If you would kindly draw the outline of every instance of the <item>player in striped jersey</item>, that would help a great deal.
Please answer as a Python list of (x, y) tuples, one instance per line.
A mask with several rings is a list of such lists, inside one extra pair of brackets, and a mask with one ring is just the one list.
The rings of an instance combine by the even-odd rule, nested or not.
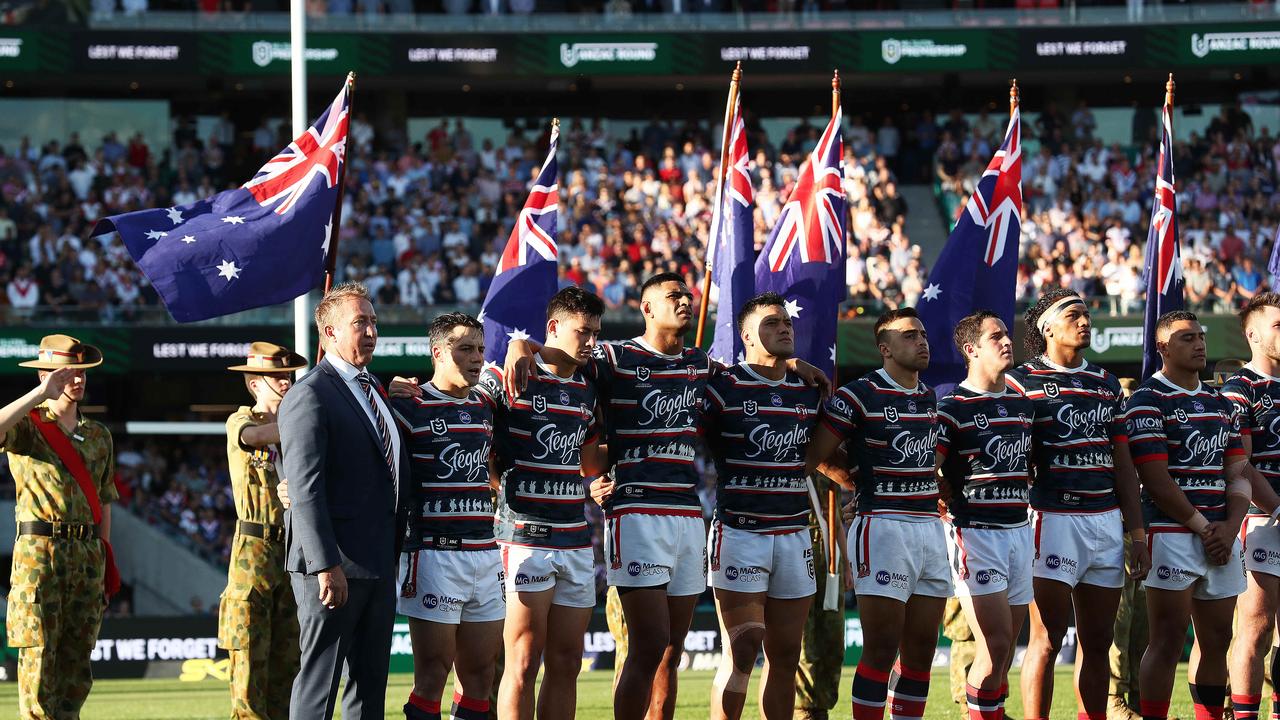
[(596, 343), (605, 306), (600, 298), (573, 285), (554, 294), (547, 307), (546, 344), (540, 349), (536, 366), (523, 393), (513, 399), (506, 396), (499, 367), (486, 367), (479, 386), (493, 398), (496, 406), (496, 462), (501, 478), (498, 530), (508, 599), (504, 632), (505, 660), (498, 701), (498, 715), (513, 720), (532, 720), (535, 713), (535, 685), (540, 665), (545, 669), (536, 702), (538, 720), (572, 720), (576, 709), (576, 682), (582, 665), (583, 639), (596, 601), (595, 557), (584, 509), (585, 495), (582, 474), (598, 474), (603, 460), (590, 454), (597, 449), (596, 392), (582, 372)]
[(393, 388), (392, 410), (406, 438), (411, 438), (412, 478), (418, 484), (422, 510), (413, 525), (421, 537), (420, 550), (402, 554), (398, 611), (408, 617), (414, 660), (414, 686), (404, 710), (409, 720), (439, 720), (441, 696), (451, 668), (457, 672), (452, 717), (458, 720), (486, 719), (505, 612), (500, 558), (495, 541), (489, 464), (493, 435), (493, 401), (476, 387), (483, 364), (484, 339), (481, 323), (462, 312), (439, 315), (429, 327), (434, 372), (431, 381), (414, 397), (404, 397), (397, 382)]
[[(592, 494), (606, 510), (605, 543), (609, 584), (618, 588), (629, 637), (628, 655), (615, 685), (614, 712), (616, 718), (643, 718), (650, 711), (668, 718), (674, 713), (678, 667), (698, 596), (706, 587), (706, 538), (694, 464), (699, 418), (706, 384), (718, 366), (700, 349), (683, 346), (693, 315), (692, 294), (679, 274), (663, 272), (646, 280), (641, 288), (641, 310), (645, 320), (645, 335), (631, 340), (599, 344), (585, 373), (595, 387), (604, 416), (604, 444), (610, 472), (592, 484)], [(525, 387), (536, 343), (521, 340), (510, 343), (504, 370), (505, 390), (513, 396)], [(820, 370), (791, 359), (787, 364), (808, 382), (829, 386)]]
[[(893, 718), (922, 718), (939, 627), (952, 586), (945, 547), (945, 533), (939, 516), (935, 456), (938, 433), (935, 392), (918, 378), (930, 360), (928, 336), (914, 308), (905, 308), (884, 313), (875, 323), (874, 334), (884, 366), (839, 389), (823, 408), (822, 421), (808, 452), (811, 470), (825, 460), (839, 461), (838, 447), (845, 443), (849, 457), (846, 465), (857, 480), (856, 518), (848, 539), (855, 567), (854, 587), (862, 620), (864, 649), (853, 678), (853, 717), (858, 720), (882, 718), (887, 699)], [(848, 480), (845, 472), (824, 473), (838, 480)]]
[[(1247, 472), (1251, 480), (1252, 502), (1241, 533), (1248, 587), (1238, 600), (1238, 626), (1230, 663), (1230, 674), (1233, 711), (1236, 720), (1253, 720), (1258, 716), (1263, 682), (1263, 662), (1273, 635), (1277, 613), (1280, 608), (1280, 528), (1276, 528), (1276, 517), (1280, 515), (1280, 415), (1280, 294), (1268, 292), (1255, 295), (1240, 313), (1242, 328), (1251, 350), (1251, 361), (1223, 385), (1220, 394), (1232, 403), (1241, 432), (1242, 446), (1250, 462)], [(1270, 668), (1273, 686), (1280, 671), (1280, 653), (1275, 653)], [(1280, 713), (1279, 693), (1272, 696), (1272, 717)]]
[(1004, 716), (1004, 701), (1007, 696), (1007, 675), (1015, 644), (1032, 598), (1031, 565), (1033, 540), (1028, 521), (1029, 460), (1034, 409), (1030, 400), (1007, 385), (1006, 373), (1013, 365), (1012, 341), (1003, 322), (991, 311), (978, 311), (961, 319), (954, 332), (954, 342), (969, 366), (967, 378), (938, 403), (939, 435), (936, 461), (941, 470), (941, 493), (946, 499), (950, 527), (948, 547), (956, 592), (977, 641), (977, 652), (967, 678), (968, 717), (972, 720), (998, 720)]
[(767, 292), (744, 303), (736, 320), (745, 347), (745, 361), (719, 372), (708, 385), (703, 429), (717, 468), (717, 504), (708, 543), (709, 574), (727, 644), (712, 689), (711, 717), (738, 719), (743, 711), (749, 679), (762, 645), (768, 658), (760, 698), (761, 718), (791, 717), (795, 694), (795, 680), (804, 625), (816, 586), (812, 544), (808, 529), (810, 509), (805, 468), (805, 450), (818, 417), (820, 393), (785, 366), (794, 351), (792, 324), (781, 295)]
[(1081, 720), (1105, 720), (1109, 683), (1109, 657), (1115, 618), (1125, 580), (1124, 532), (1129, 532), (1135, 549), (1131, 575), (1141, 581), (1149, 566), (1136, 474), (1130, 457), (1123, 416), (1123, 396), (1118, 380), (1104, 369), (1085, 362), (1084, 351), (1091, 343), (1091, 313), (1075, 290), (1051, 289), (1025, 314), (1027, 362), (1008, 373), (1008, 384), (1031, 399), (1035, 409), (1032, 456), (1035, 476), (1030, 496), (1035, 538), (1030, 642), (1023, 661), (1022, 692), (1025, 718), (1048, 718), (1053, 692), (1054, 664), (1074, 610), (1078, 645), (1076, 685)]
[(1125, 413), (1131, 451), (1142, 483), (1142, 500), (1147, 522), (1153, 570), (1145, 580), (1151, 637), (1140, 670), (1140, 712), (1143, 718), (1166, 718), (1176, 667), (1181, 658), (1188, 623), (1193, 621), (1197, 646), (1188, 674), (1196, 718), (1222, 717), (1227, 677), (1226, 655), (1231, 637), (1235, 599), (1246, 587), (1237, 535), (1250, 501), (1246, 459), (1230, 402), (1198, 379), (1206, 364), (1204, 331), (1193, 313), (1175, 310), (1158, 318), (1155, 341), (1164, 367), (1140, 386), (1129, 401)]

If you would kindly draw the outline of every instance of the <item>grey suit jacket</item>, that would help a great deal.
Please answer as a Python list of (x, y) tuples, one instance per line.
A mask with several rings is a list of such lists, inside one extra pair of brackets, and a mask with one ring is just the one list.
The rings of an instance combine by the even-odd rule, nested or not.
[[(291, 505), (286, 514), (286, 570), (311, 574), (339, 564), (347, 577), (352, 579), (395, 578), (398, 551), (407, 535), (416, 495), (412, 487), (407, 442), (401, 441), (400, 478), (394, 478), (382, 455), (380, 438), (361, 405), (329, 361), (323, 360), (287, 392), (278, 412), (284, 472), (288, 482)], [(390, 432), (399, 432), (393, 418), (387, 417)]]

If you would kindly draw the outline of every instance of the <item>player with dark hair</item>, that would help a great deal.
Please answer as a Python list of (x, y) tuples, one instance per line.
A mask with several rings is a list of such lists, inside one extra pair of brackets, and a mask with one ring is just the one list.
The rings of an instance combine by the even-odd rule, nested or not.
[(1070, 621), (1074, 616), (1078, 641), (1076, 687), (1081, 719), (1105, 720), (1109, 681), (1109, 658), (1114, 621), (1126, 575), (1124, 534), (1128, 532), (1134, 549), (1130, 572), (1135, 581), (1144, 577), (1149, 565), (1136, 473), (1131, 461), (1123, 417), (1123, 393), (1115, 376), (1083, 359), (1091, 340), (1091, 315), (1076, 291), (1057, 287), (1045, 293), (1025, 314), (1027, 362), (1007, 374), (1008, 384), (1031, 400), (1035, 409), (1032, 451), (1034, 482), (1030, 494), (1035, 538), (1030, 642), (1023, 661), (1022, 682), (1024, 718), (1048, 718), (1053, 692), (1054, 664)]
[[(881, 719), (887, 701), (893, 718), (922, 718), (939, 625), (952, 587), (945, 547), (945, 533), (938, 511), (939, 494), (935, 470), (935, 449), (938, 435), (936, 398), (933, 389), (921, 382), (918, 374), (928, 367), (930, 356), (928, 336), (914, 308), (903, 308), (884, 313), (874, 325), (874, 335), (884, 366), (840, 388), (824, 407), (822, 420), (809, 451), (810, 470), (827, 461), (846, 466), (849, 472), (825, 473), (838, 481), (856, 477), (856, 517), (847, 537), (855, 571), (854, 586), (864, 633), (864, 648), (852, 684), (852, 712), (855, 720)], [(847, 449), (847, 463), (838, 449), (843, 443)]]
[(1007, 384), (1006, 373), (1013, 365), (1012, 341), (1005, 325), (994, 312), (980, 310), (961, 319), (954, 331), (954, 343), (967, 362), (968, 376), (938, 405), (939, 431), (936, 462), (941, 471), (941, 492), (946, 500), (949, 524), (948, 547), (955, 590), (977, 642), (977, 652), (967, 678), (968, 717), (972, 720), (997, 720), (1004, 716), (1008, 668), (1032, 597), (1031, 566), (1034, 540), (1027, 519), (1033, 406), (1030, 400)]
[(741, 718), (754, 662), (763, 646), (766, 659), (760, 702), (760, 717), (789, 717), (792, 713), (803, 629), (816, 587), (811, 539), (807, 531), (810, 505), (804, 455), (819, 412), (820, 394), (786, 366), (795, 349), (792, 323), (782, 296), (767, 292), (744, 303), (736, 320), (743, 341), (745, 360), (716, 374), (708, 385), (702, 426), (717, 470), (717, 505), (708, 542), (709, 575), (725, 637), (721, 665), (712, 685), (711, 718)]
[(1166, 719), (1177, 663), (1181, 660), (1188, 622), (1194, 623), (1197, 650), (1187, 672), (1196, 718), (1221, 718), (1226, 694), (1228, 652), (1235, 599), (1246, 587), (1237, 535), (1251, 498), (1245, 453), (1231, 403), (1198, 379), (1206, 365), (1204, 331), (1193, 313), (1175, 310), (1160, 317), (1156, 326), (1156, 345), (1164, 367), (1143, 383), (1129, 400), (1125, 414), (1130, 445), (1143, 487), (1142, 500), (1147, 522), (1153, 570), (1145, 581), (1151, 635), (1140, 669), (1140, 712), (1143, 718)]
[[(1280, 294), (1268, 292), (1255, 295), (1239, 313), (1242, 329), (1251, 350), (1251, 360), (1224, 384), (1219, 393), (1232, 403), (1241, 433), (1241, 442), (1250, 464), (1245, 468), (1251, 483), (1252, 501), (1241, 532), (1248, 589), (1238, 599), (1238, 626), (1230, 662), (1231, 699), (1236, 720), (1254, 720), (1258, 717), (1263, 681), (1263, 666), (1280, 607), (1280, 530), (1275, 525), (1280, 512), (1280, 387)], [(1270, 670), (1273, 686), (1280, 668), (1280, 653), (1275, 653)], [(1280, 711), (1280, 694), (1272, 694), (1272, 715)]]

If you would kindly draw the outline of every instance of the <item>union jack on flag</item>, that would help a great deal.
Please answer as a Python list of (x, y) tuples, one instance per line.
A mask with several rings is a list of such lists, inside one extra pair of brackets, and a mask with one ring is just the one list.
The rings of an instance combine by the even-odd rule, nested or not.
[(813, 151), (800, 169), (798, 179), (755, 265), (756, 292), (775, 292), (785, 297), (787, 312), (792, 317), (796, 356), (823, 370), (830, 376), (835, 370), (836, 324), (839, 306), (847, 293), (845, 270), (846, 197), (843, 188), (843, 146), (841, 132), (842, 113), (836, 110)]
[(91, 234), (118, 232), (128, 251), (162, 299), (172, 316), (180, 322), (197, 321), (258, 307), (287, 302), (320, 285), (333, 234), (332, 219), (338, 200), (345, 157), (350, 100), (349, 81), (311, 127), (272, 159), (245, 185), (187, 205), (136, 211), (99, 220)]
[(292, 208), (306, 192), (314, 177), (318, 176), (324, 179), (325, 187), (333, 187), (338, 180), (340, 163), (344, 160), (349, 121), (349, 95), (344, 89), (334, 100), (327, 110), (298, 138), (264, 165), (244, 186), (262, 206), (281, 200), (273, 212), (283, 214)]
[(738, 308), (753, 296), (755, 283), (753, 264), (754, 254), (754, 226), (753, 217), (754, 193), (751, 181), (746, 132), (739, 103), (735, 101), (730, 121), (724, 130), (729, 148), (728, 162), (717, 188), (717, 197), (713, 213), (708, 261), (713, 283), (717, 291), (716, 322), (710, 356), (724, 363), (732, 364), (740, 360), (745, 350), (736, 325)]
[(978, 309), (996, 311), (1008, 328), (1013, 329), (1017, 264), (1022, 206), (1021, 183), (1021, 129), (1019, 109), (1015, 106), (1003, 142), (978, 181), (929, 276), (927, 284), (916, 308), (930, 338), (931, 359), (924, 379), (936, 387), (956, 383), (965, 376), (965, 362), (950, 339), (959, 320)]
[(513, 339), (533, 339), (541, 342), (545, 337), (546, 305), (557, 290), (557, 244), (555, 239), (558, 216), (558, 123), (553, 123), (547, 156), (530, 190), (529, 196), (518, 216), (496, 268), (494, 278), (484, 300), (480, 317), (484, 326), (487, 361), (501, 364), (505, 358), (507, 345)]
[(1156, 349), (1155, 329), (1159, 317), (1165, 313), (1184, 308), (1184, 285), (1177, 227), (1177, 205), (1172, 158), (1172, 106), (1165, 104), (1162, 113), (1162, 134), (1158, 157), (1153, 208), (1145, 251), (1144, 279), (1147, 290), (1144, 321), (1144, 352), (1142, 376), (1144, 380), (1162, 368), (1162, 361)]

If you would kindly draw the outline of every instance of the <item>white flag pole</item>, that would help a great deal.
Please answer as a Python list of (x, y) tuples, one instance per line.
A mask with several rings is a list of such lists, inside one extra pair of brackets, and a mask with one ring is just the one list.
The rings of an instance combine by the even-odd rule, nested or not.
[[(305, 63), (306, 27), (305, 0), (290, 0), (291, 87), (292, 107), (292, 138), (300, 137), (308, 128), (307, 107), (307, 76)], [(295, 298), (293, 303), (294, 317), (294, 352), (306, 353), (312, 344), (310, 328), (312, 324), (309, 292)], [(299, 371), (299, 376), (307, 371)]]

